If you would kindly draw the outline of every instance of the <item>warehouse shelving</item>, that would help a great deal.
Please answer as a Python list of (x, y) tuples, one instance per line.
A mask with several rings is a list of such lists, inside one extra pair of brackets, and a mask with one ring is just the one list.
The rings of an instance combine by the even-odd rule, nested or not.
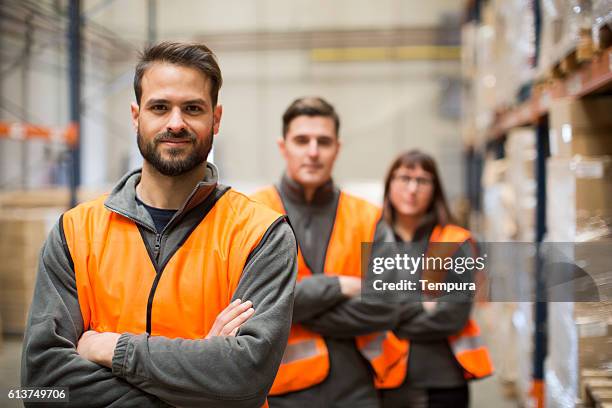
[(489, 132), (489, 139), (495, 139), (501, 137), (513, 128), (537, 123), (540, 118), (547, 114), (552, 99), (567, 97), (581, 97), (607, 90), (612, 88), (612, 47), (605, 50), (588, 62), (564, 78), (551, 79), (533, 87), (531, 96), (521, 104), (514, 108), (499, 113)]
[[(543, 242), (551, 226), (547, 224), (547, 162), (551, 153), (549, 143), (551, 120), (550, 114), (555, 102), (566, 98), (578, 100), (591, 99), (591, 95), (612, 95), (612, 48), (610, 44), (610, 19), (593, 19), (592, 38), (584, 31), (580, 31), (580, 40), (576, 40), (573, 50), (559, 40), (560, 32), (554, 32), (555, 44), (543, 41), (544, 14), (541, 1), (536, 0), (530, 3), (533, 7), (526, 7), (526, 13), (533, 12), (534, 17), (533, 36), (529, 38), (535, 46), (535, 52), (530, 59), (521, 60), (513, 67), (531, 72), (529, 83), (518, 83), (512, 94), (499, 81), (507, 80), (502, 67), (508, 67), (508, 61), (500, 57), (501, 50), (491, 38), (503, 38), (507, 26), (501, 25), (502, 37), (492, 37), (498, 22), (492, 17), (492, 2), (484, 0), (465, 1), (465, 22), (464, 39), (469, 45), (464, 53), (467, 113), (463, 136), (466, 149), (467, 177), (468, 193), (474, 205), (474, 220), (481, 224), (483, 193), (474, 191), (481, 186), (482, 164), (487, 156), (499, 159), (505, 157), (506, 142), (517, 128), (528, 127), (534, 129), (535, 158), (534, 165), (535, 186), (534, 243)], [(531, 342), (531, 390), (527, 404), (542, 408), (550, 405), (552, 400), (546, 403), (545, 360), (549, 354), (548, 332), (550, 324), (548, 315), (552, 310), (546, 302), (539, 301), (533, 303), (533, 336)], [(538, 294), (544, 289), (541, 262), (538, 255), (535, 259), (535, 283)], [(578, 47), (584, 46), (582, 39), (593, 40), (594, 48), (579, 63), (577, 56)], [(601, 41), (595, 41), (595, 33), (600, 34)], [(489, 91), (494, 87), (501, 89), (499, 93)], [(562, 47), (551, 52), (551, 45)], [(541, 58), (546, 47), (545, 58)]]
[(0, 138), (7, 138), (17, 140), (24, 140), (39, 139), (54, 142), (64, 143), (69, 146), (73, 146), (77, 144), (78, 138), (78, 132), (76, 123), (64, 128), (56, 128), (32, 124), (16, 122), (0, 122)]

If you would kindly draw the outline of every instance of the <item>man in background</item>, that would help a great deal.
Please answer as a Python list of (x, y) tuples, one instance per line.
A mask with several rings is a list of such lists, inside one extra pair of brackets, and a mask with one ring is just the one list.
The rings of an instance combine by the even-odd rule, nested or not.
[(289, 106), (283, 116), (283, 136), (278, 141), (278, 147), (286, 163), (286, 170), (279, 183), (256, 193), (253, 198), (268, 205), (273, 209), (287, 214), (294, 229), (298, 243), (298, 274), (292, 327), (288, 345), (269, 399), (270, 407), (336, 407), (367, 408), (379, 406), (373, 376), (393, 375), (392, 363), (377, 358), (383, 353), (378, 348), (385, 333), (380, 331), (392, 329), (398, 320), (394, 309), (364, 303), (359, 298), (361, 291), (361, 243), (373, 241), (386, 232), (380, 220), (380, 210), (372, 204), (341, 191), (332, 180), (332, 170), (341, 146), (339, 135), (340, 120), (333, 106), (318, 96), (297, 99)]

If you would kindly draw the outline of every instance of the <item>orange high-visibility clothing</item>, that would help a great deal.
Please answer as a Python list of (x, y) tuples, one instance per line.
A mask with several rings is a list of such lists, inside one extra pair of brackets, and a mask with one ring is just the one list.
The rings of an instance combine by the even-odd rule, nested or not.
[(268, 228), (282, 215), (268, 208), (257, 206), (240, 194), (230, 190), (223, 195), (175, 253), (156, 270), (136, 224), (132, 221), (104, 207), (104, 197), (69, 210), (63, 217), (63, 229), (74, 266), (79, 303), (85, 330), (95, 330), (99, 332), (121, 332), (141, 333), (172, 338), (203, 339), (211, 329), (216, 318), (229, 304), (240, 280), (247, 258), (260, 242)]
[[(379, 208), (365, 201), (341, 192), (333, 227), (326, 254), (324, 273), (328, 275), (361, 276), (361, 242), (373, 242), (376, 226), (381, 214)], [(293, 324), (291, 330), (289, 339), (279, 371), (269, 395), (278, 395), (308, 388), (321, 382), (327, 377), (329, 369), (328, 351), (323, 337), (299, 324)], [(388, 333), (373, 333), (355, 338), (357, 347), (373, 368), (376, 378), (384, 378), (390, 381), (394, 378), (402, 378), (401, 363), (406, 352), (402, 352), (402, 343), (393, 348), (389, 348), (383, 341)], [(275, 187), (271, 186), (256, 193), (253, 198), (279, 212), (286, 213), (280, 196)], [(298, 243), (298, 281), (313, 274), (304, 259)]]
[[(480, 336), (480, 329), (477, 324), (473, 319), (469, 319), (466, 325), (459, 333), (448, 338), (449, 345), (456, 359), (464, 370), (464, 378), (468, 379), (476, 379), (488, 376), (493, 373), (493, 366), (488, 350), (484, 345)], [(456, 250), (464, 243), (472, 240), (470, 232), (464, 229), (454, 225), (439, 226), (439, 225), (434, 228), (430, 238), (430, 243), (456, 243)], [(410, 344), (409, 340), (401, 340), (391, 334), (389, 339), (385, 339), (384, 350), (400, 347), (400, 350), (409, 350)], [(402, 364), (403, 371), (402, 379), (398, 385), (396, 381), (390, 382), (380, 381), (376, 383), (377, 388), (385, 389), (397, 387), (404, 381), (407, 369), (407, 356)], [(449, 249), (444, 247), (443, 251), (447, 251)], [(397, 346), (399, 342), (402, 346)]]

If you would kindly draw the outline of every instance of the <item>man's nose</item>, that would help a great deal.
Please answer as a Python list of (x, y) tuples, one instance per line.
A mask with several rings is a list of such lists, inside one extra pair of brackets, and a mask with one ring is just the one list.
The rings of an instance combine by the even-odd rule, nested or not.
[(168, 131), (170, 131), (173, 133), (178, 133), (185, 129), (186, 125), (183, 119), (182, 110), (178, 107), (172, 108), (168, 122), (166, 126)]
[(315, 139), (314, 139), (310, 141), (308, 145), (308, 155), (312, 157), (317, 157), (319, 154), (319, 148), (318, 141)]

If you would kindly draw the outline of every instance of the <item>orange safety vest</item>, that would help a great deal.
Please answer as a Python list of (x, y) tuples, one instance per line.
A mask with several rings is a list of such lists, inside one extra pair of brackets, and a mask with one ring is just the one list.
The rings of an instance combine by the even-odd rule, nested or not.
[[(361, 242), (372, 242), (377, 224), (381, 214), (377, 207), (365, 201), (341, 192), (329, 243), (326, 254), (324, 273), (328, 275), (361, 276)], [(327, 377), (329, 369), (328, 351), (323, 337), (299, 324), (293, 324), (280, 368), (269, 395), (278, 395), (308, 388), (321, 382)], [(389, 334), (383, 332), (356, 337), (357, 347), (373, 368), (376, 379), (385, 379), (391, 381), (396, 378), (402, 379), (401, 362), (407, 351), (407, 345), (402, 352), (403, 344), (398, 342), (394, 348), (390, 348), (382, 341)], [(253, 195), (254, 199), (269, 206), (274, 210), (286, 214), (281, 198), (275, 187), (270, 186)], [(305, 262), (298, 242), (298, 281), (313, 274)]]
[(248, 256), (261, 240), (267, 230), (282, 215), (256, 203), (239, 193), (229, 190), (218, 201), (167, 263), (162, 272), (157, 274), (136, 224), (131, 220), (105, 208), (104, 197), (75, 207), (63, 215), (63, 227), (66, 240), (74, 265), (79, 303), (85, 330), (91, 329), (101, 332), (121, 332), (141, 333), (172, 338), (203, 339), (211, 329), (218, 314), (228, 306), (239, 282)]
[[(468, 380), (482, 378), (493, 374), (493, 365), (488, 350), (482, 341), (480, 334), (480, 328), (473, 319), (469, 319), (466, 325), (458, 334), (450, 336), (448, 340), (451, 349), (456, 359), (464, 371), (464, 378)], [(434, 242), (457, 243), (457, 250), (460, 245), (468, 241), (473, 241), (470, 232), (460, 227), (454, 225), (438, 226), (434, 228), (430, 238), (430, 242)], [(410, 342), (407, 340), (401, 340), (391, 334), (392, 339), (386, 339), (384, 349), (392, 349), (396, 347), (398, 342), (402, 344), (401, 351), (405, 348), (409, 351)], [(396, 388), (404, 381), (406, 375), (408, 358), (406, 357), (402, 365), (404, 370), (400, 384), (382, 381), (376, 384), (377, 388), (383, 389)]]

